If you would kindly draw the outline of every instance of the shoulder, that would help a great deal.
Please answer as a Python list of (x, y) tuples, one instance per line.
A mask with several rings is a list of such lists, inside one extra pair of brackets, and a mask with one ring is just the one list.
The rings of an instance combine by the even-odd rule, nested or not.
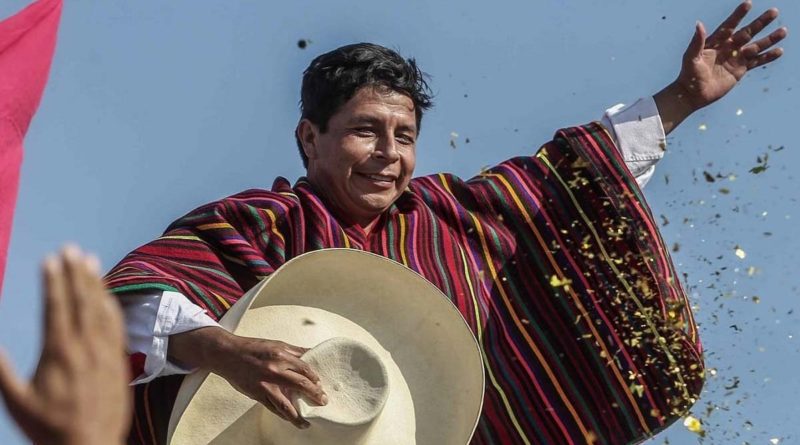
[(301, 209), (300, 201), (295, 191), (284, 177), (279, 177), (275, 180), (271, 190), (254, 188), (245, 190), (205, 204), (194, 209), (175, 221), (168, 227), (167, 231), (182, 227), (203, 225), (223, 222), (248, 221), (254, 218), (259, 220), (275, 222), (283, 216)]
[(278, 177), (274, 180), (272, 189), (250, 188), (209, 203), (201, 207), (216, 206), (242, 206), (269, 207), (275, 205), (282, 206), (291, 205), (299, 200), (297, 193), (286, 178), (282, 177)]

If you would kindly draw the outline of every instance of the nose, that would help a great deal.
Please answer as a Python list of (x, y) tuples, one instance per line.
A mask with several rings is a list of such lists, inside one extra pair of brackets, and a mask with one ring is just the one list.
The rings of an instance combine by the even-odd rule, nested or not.
[(398, 160), (400, 156), (398, 151), (397, 142), (394, 137), (382, 137), (376, 144), (372, 154), (374, 158), (383, 160), (392, 163)]

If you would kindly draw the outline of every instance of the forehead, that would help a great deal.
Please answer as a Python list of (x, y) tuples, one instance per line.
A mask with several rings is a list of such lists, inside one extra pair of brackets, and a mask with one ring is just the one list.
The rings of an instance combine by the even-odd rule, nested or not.
[(409, 122), (416, 123), (416, 118), (413, 100), (407, 95), (393, 90), (377, 87), (362, 87), (335, 114), (346, 121), (366, 118), (387, 119), (385, 118), (396, 119), (405, 123)]

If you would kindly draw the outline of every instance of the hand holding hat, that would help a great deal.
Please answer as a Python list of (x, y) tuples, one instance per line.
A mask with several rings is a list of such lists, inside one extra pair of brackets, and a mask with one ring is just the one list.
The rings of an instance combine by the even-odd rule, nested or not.
[[(309, 365), (299, 358), (309, 350), (280, 341), (239, 336), (217, 327), (209, 327), (176, 335), (170, 338), (169, 354), (171, 359), (209, 370), (222, 377), (241, 393), (259, 402), (279, 417), (290, 422), (299, 428), (306, 428), (310, 424), (301, 417), (294, 405), (290, 401), (294, 395), (302, 395), (318, 405), (326, 405), (327, 398), (320, 384), (320, 378)], [(195, 345), (204, 345), (206, 349), (198, 354)]]

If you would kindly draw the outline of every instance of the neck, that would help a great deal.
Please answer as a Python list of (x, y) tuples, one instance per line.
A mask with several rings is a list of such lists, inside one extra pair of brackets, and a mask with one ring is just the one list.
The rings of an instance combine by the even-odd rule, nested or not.
[(376, 217), (370, 222), (365, 225), (363, 224), (359, 224), (367, 235), (369, 235), (376, 224), (378, 221), (379, 217), (380, 216)]
[(305, 177), (317, 196), (322, 200), (324, 204), (339, 221), (349, 226), (353, 225), (357, 225), (367, 234), (369, 234), (380, 218), (380, 214), (374, 215), (362, 216), (354, 215), (341, 209), (333, 196), (329, 196), (325, 191), (327, 188), (319, 184), (310, 176)]

